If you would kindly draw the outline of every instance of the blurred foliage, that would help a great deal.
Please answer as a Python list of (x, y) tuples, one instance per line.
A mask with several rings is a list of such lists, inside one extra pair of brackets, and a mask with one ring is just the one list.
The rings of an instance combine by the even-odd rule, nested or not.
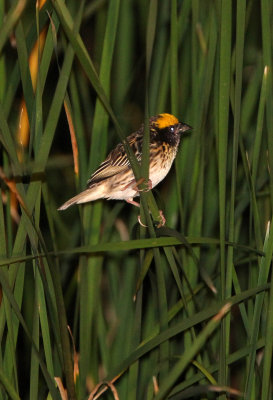
[[(43, 1), (3, 0), (0, 4), (0, 140), (1, 144), (0, 249), (1, 306), (0, 311), (0, 399), (149, 399), (219, 398), (272, 399), (271, 367), (273, 338), (273, 296), (271, 264), (273, 248), (272, 212), (273, 200), (273, 179), (272, 2), (268, 0), (255, 1), (143, 0)], [(183, 139), (174, 166), (166, 179), (152, 192), (141, 194), (140, 218), (148, 224), (147, 230), (137, 223), (139, 210), (123, 202), (99, 201), (59, 212), (57, 208), (67, 199), (85, 188), (87, 179), (105, 157), (108, 151), (149, 117), (162, 112), (172, 113), (195, 129)], [(166, 226), (158, 229), (154, 223), (160, 208), (167, 219)], [(133, 171), (140, 176), (148, 165), (140, 166), (132, 159)]]

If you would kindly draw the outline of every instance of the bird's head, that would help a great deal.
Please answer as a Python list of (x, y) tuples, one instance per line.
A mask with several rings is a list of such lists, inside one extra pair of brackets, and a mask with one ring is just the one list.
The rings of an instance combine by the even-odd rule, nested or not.
[(193, 129), (188, 125), (179, 121), (174, 115), (166, 113), (162, 113), (150, 118), (150, 124), (151, 130), (155, 132), (163, 138), (168, 142), (176, 141), (180, 139), (180, 135)]

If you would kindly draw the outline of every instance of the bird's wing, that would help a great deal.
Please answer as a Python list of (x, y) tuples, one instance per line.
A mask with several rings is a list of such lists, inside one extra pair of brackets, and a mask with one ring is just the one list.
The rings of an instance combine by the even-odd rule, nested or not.
[[(111, 177), (124, 171), (131, 167), (123, 144), (120, 143), (109, 153), (106, 159), (102, 162), (98, 168), (92, 175), (86, 184), (89, 186), (95, 183), (97, 183), (103, 180)], [(134, 134), (130, 135), (127, 139), (139, 162), (141, 158), (142, 135)]]

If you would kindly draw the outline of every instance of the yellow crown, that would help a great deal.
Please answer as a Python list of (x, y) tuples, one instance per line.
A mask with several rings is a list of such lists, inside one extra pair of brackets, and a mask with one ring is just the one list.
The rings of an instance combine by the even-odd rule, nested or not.
[(163, 113), (158, 115), (158, 119), (156, 121), (156, 125), (159, 129), (163, 129), (169, 126), (178, 124), (179, 123), (178, 119), (174, 116), (170, 114), (166, 113)]

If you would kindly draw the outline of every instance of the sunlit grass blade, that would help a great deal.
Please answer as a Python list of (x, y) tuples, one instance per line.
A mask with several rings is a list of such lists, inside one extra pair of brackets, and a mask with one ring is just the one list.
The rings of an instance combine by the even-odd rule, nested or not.
[[(218, 136), (218, 171), (219, 193), (219, 208), (220, 240), (220, 270), (221, 292), (221, 298), (225, 299), (226, 273), (226, 261), (225, 240), (226, 222), (226, 191), (227, 169), (227, 154), (228, 132), (229, 105), (230, 85), (231, 63), (231, 26), (232, 16), (231, 1), (221, 1), (221, 26), (220, 49), (219, 91), (219, 105)], [(226, 320), (224, 320), (221, 325), (219, 372), (219, 378), (218, 380), (220, 385), (226, 385), (227, 381), (226, 352), (227, 343), (226, 342)]]
[[(92, 379), (98, 380), (96, 372), (98, 368), (96, 359), (90, 360), (93, 350), (90, 339), (93, 335), (94, 328), (96, 324), (96, 305), (99, 300), (99, 288), (97, 283), (101, 281), (101, 269), (103, 261), (102, 257), (93, 256), (82, 265), (81, 274), (83, 284), (81, 288), (81, 296), (80, 300), (82, 305), (80, 315), (80, 347), (87, 349), (80, 360), (80, 396), (85, 392), (86, 377), (91, 369)], [(110, 86), (111, 68), (113, 60), (113, 53), (115, 42), (119, 10), (119, 2), (111, 1), (108, 8), (106, 26), (103, 42), (103, 49), (100, 64), (99, 81), (106, 95), (110, 96)], [(85, 174), (87, 179), (89, 173), (94, 171), (97, 165), (102, 162), (106, 154), (107, 144), (108, 138), (107, 131), (109, 124), (109, 119), (108, 114), (99, 98), (97, 98), (95, 108), (92, 131), (92, 144), (89, 154), (89, 164)], [(92, 206), (86, 207), (83, 211), (83, 216), (84, 220), (89, 221), (85, 225), (85, 242), (93, 245), (99, 242), (100, 234), (99, 226), (101, 225), (102, 211), (102, 203), (97, 203)], [(87, 283), (89, 290), (86, 290)]]
[[(256, 345), (260, 329), (260, 321), (262, 310), (265, 294), (266, 293), (262, 292), (256, 298), (252, 323), (252, 328), (251, 332), (250, 343), (252, 348), (250, 354), (249, 364), (245, 389), (246, 396), (249, 397), (251, 392), (253, 388), (252, 385), (255, 367), (256, 349)], [(265, 256), (261, 259), (259, 275), (258, 279), (258, 283), (261, 284), (267, 282), (269, 271), (273, 253), (273, 236), (272, 221), (268, 226), (264, 243), (264, 249)]]
[[(264, 66), (268, 66), (267, 74), (268, 88), (272, 87), (273, 80), (272, 75), (272, 68), (273, 64), (272, 59), (272, 27), (269, 16), (270, 4), (269, 0), (261, 0), (261, 11), (262, 33), (263, 56)], [(273, 98), (272, 91), (268, 89), (266, 98), (266, 108), (268, 112), (266, 114), (267, 129), (268, 135), (267, 134), (268, 148), (268, 159), (270, 174), (270, 188), (271, 202), (271, 206), (273, 206), (273, 178), (272, 174), (273, 168), (273, 139), (271, 134), (269, 133), (273, 124), (273, 116), (270, 111), (273, 107)]]

